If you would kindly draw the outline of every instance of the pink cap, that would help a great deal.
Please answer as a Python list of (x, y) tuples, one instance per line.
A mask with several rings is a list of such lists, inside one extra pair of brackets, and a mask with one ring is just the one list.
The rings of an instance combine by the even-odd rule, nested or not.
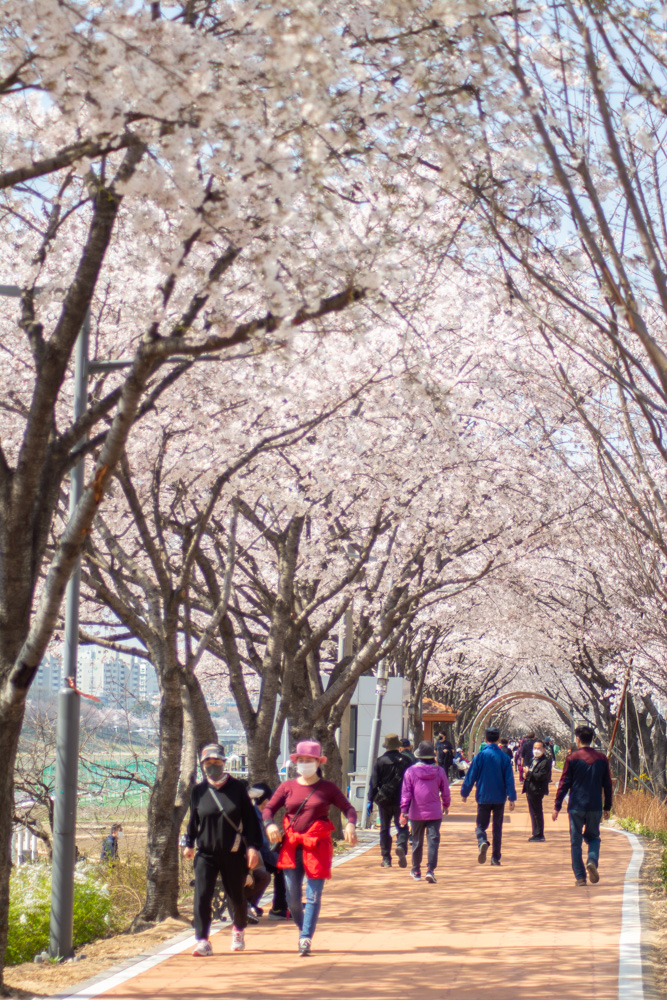
[(290, 760), (295, 763), (298, 756), (309, 756), (319, 758), (319, 763), (323, 764), (327, 762), (327, 757), (322, 755), (320, 742), (312, 741), (300, 741), (297, 745), (294, 753), (290, 754)]

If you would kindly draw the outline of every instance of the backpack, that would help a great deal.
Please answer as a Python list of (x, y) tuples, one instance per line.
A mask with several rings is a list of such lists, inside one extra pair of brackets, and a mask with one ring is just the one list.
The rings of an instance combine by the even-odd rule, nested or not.
[(406, 768), (403, 768), (401, 764), (394, 763), (392, 773), (378, 788), (374, 796), (375, 802), (379, 805), (393, 806), (398, 800), (404, 772)]

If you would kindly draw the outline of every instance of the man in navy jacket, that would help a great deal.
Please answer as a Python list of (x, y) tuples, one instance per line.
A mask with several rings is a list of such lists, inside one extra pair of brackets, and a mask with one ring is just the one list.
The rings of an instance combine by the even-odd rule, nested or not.
[(461, 796), (464, 802), (469, 795), (474, 785), (476, 785), (477, 816), (478, 863), (485, 863), (489, 844), (486, 833), (491, 817), (493, 817), (491, 866), (500, 866), (503, 821), (505, 800), (509, 799), (509, 810), (514, 811), (517, 795), (515, 788), (511, 759), (503, 753), (498, 745), (499, 730), (493, 726), (485, 732), (486, 746), (474, 758), (461, 787)]
[[(591, 748), (594, 732), (589, 725), (581, 725), (575, 729), (577, 749), (570, 753), (566, 759), (561, 779), (557, 791), (552, 819), (557, 820), (565, 796), (569, 791), (569, 812), (572, 866), (577, 885), (584, 886), (587, 882), (586, 872), (591, 883), (597, 883), (599, 879), (598, 867), (600, 848), (600, 822), (602, 818), (609, 819), (612, 803), (612, 784), (608, 758), (601, 752)], [(584, 868), (582, 853), (582, 839), (586, 841), (588, 848), (587, 864)]]

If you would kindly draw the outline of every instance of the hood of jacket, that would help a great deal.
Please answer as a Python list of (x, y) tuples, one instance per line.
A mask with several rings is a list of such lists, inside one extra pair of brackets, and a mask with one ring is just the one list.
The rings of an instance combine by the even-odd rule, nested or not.
[(426, 781), (437, 781), (442, 770), (439, 764), (428, 764), (417, 762), (413, 767), (415, 768), (414, 775), (415, 780)]

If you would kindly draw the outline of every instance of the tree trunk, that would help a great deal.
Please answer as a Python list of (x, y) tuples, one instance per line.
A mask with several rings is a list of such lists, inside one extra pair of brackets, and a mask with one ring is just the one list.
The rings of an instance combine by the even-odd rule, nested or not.
[[(13, 810), (11, 806), (14, 794), (13, 781), (15, 763), (25, 706), (24, 698), (17, 699), (15, 690), (7, 691), (7, 684), (0, 698), (0, 759), (4, 762), (0, 772), (0, 802), (9, 804), (7, 808), (0, 809), (0, 956), (4, 956), (8, 938), (9, 882), (11, 867), (11, 846)], [(0, 961), (0, 995), (7, 995), (4, 988), (2, 973), (4, 962)]]
[(182, 755), (184, 716), (178, 667), (173, 661), (168, 668), (157, 671), (161, 695), (159, 718), (159, 750), (156, 780), (149, 799), (147, 819), (148, 826), (146, 854), (147, 866), (147, 891), (144, 906), (132, 924), (132, 930), (140, 930), (148, 925), (166, 918), (178, 916), (179, 859), (178, 840), (183, 814), (182, 804), (177, 804)]

